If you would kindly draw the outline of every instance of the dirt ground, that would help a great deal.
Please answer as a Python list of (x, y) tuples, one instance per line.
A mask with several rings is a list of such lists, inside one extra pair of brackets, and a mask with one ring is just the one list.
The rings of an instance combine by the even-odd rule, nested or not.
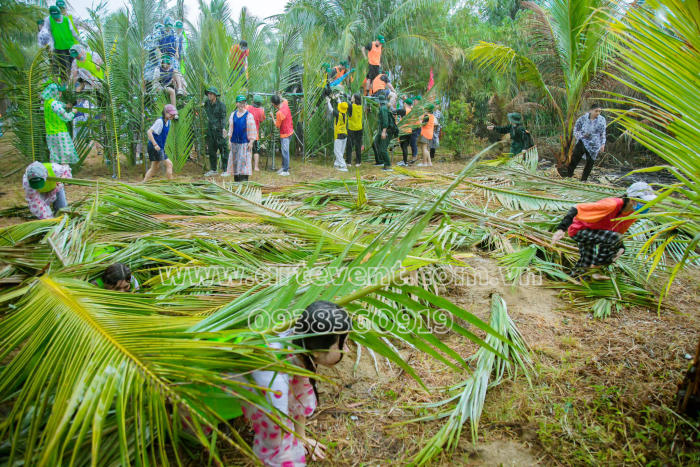
[[(490, 298), (495, 291), (505, 298), (509, 312), (531, 349), (536, 366), (530, 386), (524, 376), (488, 390), (477, 439), (473, 441), (467, 425), (456, 449), (437, 458), (434, 465), (515, 466), (548, 465), (700, 465), (700, 447), (697, 424), (673, 414), (674, 394), (698, 342), (700, 299), (700, 282), (690, 273), (677, 280), (663, 310), (630, 308), (603, 321), (594, 320), (589, 313), (571, 311), (566, 299), (544, 284), (518, 287), (503, 282), (496, 261), (483, 252), (468, 260), (475, 280), (468, 286), (443, 290), (444, 296), (487, 321)], [(427, 356), (410, 348), (399, 349), (431, 390), (426, 392), (415, 380), (380, 358), (376, 365), (366, 349), (355, 369), (356, 350), (353, 346), (340, 365), (325, 372), (335, 383), (320, 382), (319, 410), (309, 422), (309, 429), (329, 447), (329, 459), (317, 465), (372, 465), (407, 464), (441, 426), (439, 422), (401, 424), (419, 415), (414, 405), (442, 399), (436, 390), (465, 379), (468, 375), (455, 375)], [(332, 177), (354, 178), (354, 171), (342, 175), (327, 165), (292, 160), (292, 177), (282, 178), (269, 171), (255, 173), (251, 179), (271, 190), (305, 180)], [(3, 180), (0, 210), (24, 205), (20, 171)], [(474, 354), (475, 346), (454, 334), (442, 338), (464, 357)], [(97, 178), (109, 171), (99, 161), (91, 160), (76, 178)], [(464, 163), (440, 161), (451, 158), (439, 155), (434, 171), (454, 172)], [(185, 180), (202, 179), (203, 167), (188, 162)], [(89, 193), (89, 187), (69, 187), (68, 201), (78, 200)], [(388, 175), (368, 163), (360, 169), (364, 177), (384, 177)], [(143, 168), (124, 169), (123, 181), (140, 181)], [(247, 464), (236, 452), (227, 450), (224, 457), (229, 465)], [(23, 218), (0, 218), (0, 226), (23, 221)]]

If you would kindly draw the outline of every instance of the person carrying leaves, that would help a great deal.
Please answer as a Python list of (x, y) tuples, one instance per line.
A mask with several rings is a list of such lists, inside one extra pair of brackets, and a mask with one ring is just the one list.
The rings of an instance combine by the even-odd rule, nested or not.
[(35, 161), (28, 166), (23, 177), (22, 183), (25, 193), (25, 199), (31, 213), (39, 219), (47, 219), (52, 218), (57, 211), (67, 206), (64, 184), (53, 181), (47, 181), (48, 177), (65, 178), (72, 178), (72, 174), (70, 166), (53, 163), (43, 163)]
[(79, 158), (74, 146), (71, 136), (68, 130), (67, 122), (72, 121), (76, 115), (76, 111), (71, 108), (70, 104), (65, 104), (60, 101), (61, 92), (65, 90), (65, 88), (54, 83), (50, 83), (41, 94), (44, 101), (44, 113), (46, 137), (47, 144), (50, 156), (50, 162), (58, 164), (74, 164), (78, 162)]
[[(609, 265), (618, 259), (625, 251), (622, 241), (623, 236), (636, 219), (622, 219), (642, 208), (643, 204), (636, 200), (647, 202), (656, 198), (654, 191), (646, 182), (636, 182), (629, 187), (624, 196), (605, 198), (599, 201), (591, 203), (582, 203), (572, 207), (559, 224), (552, 238), (552, 245), (556, 245), (566, 234), (578, 244), (580, 257), (572, 272), (572, 277), (579, 277), (592, 267)], [(598, 274), (593, 274), (592, 278), (596, 280), (605, 280), (609, 278)]]
[(504, 134), (509, 133), (511, 142), (510, 151), (511, 155), (517, 155), (533, 146), (532, 138), (529, 131), (524, 127), (522, 117), (520, 113), (508, 113), (507, 116), (510, 124), (505, 126), (496, 126), (490, 123), (487, 127), (488, 130), (494, 130), (499, 133)]
[(381, 57), (385, 40), (384, 36), (380, 34), (377, 36), (377, 40), (373, 41), (361, 48), (364, 57), (368, 59), (368, 65), (369, 63), (368, 71), (364, 87), (365, 89), (365, 95), (369, 94), (370, 87), (376, 77), (380, 74), (381, 62)]

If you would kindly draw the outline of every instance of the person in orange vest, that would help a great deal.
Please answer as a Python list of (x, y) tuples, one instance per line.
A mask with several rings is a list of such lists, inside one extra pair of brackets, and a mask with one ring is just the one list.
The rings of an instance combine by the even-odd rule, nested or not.
[(278, 95), (273, 95), (270, 100), (276, 110), (275, 126), (279, 129), (280, 134), (280, 138), (282, 158), (282, 167), (277, 173), (281, 176), (289, 176), (290, 160), (290, 139), (294, 132), (291, 112), (287, 100), (282, 98)]
[(382, 71), (380, 71), (379, 75), (375, 77), (371, 84), (370, 94), (375, 97), (382, 94), (389, 98), (390, 93), (396, 93), (396, 92), (387, 74)]
[(361, 49), (364, 57), (368, 59), (369, 66), (365, 86), (365, 95), (369, 95), (369, 87), (380, 73), (381, 61), (381, 56), (385, 42), (385, 39), (383, 35), (378, 35), (376, 40), (366, 45)]
[(425, 106), (426, 113), (423, 117), (418, 143), (420, 147), (420, 151), (423, 156), (423, 162), (415, 165), (419, 167), (432, 166), (430, 155), (429, 146), (432, 139), (433, 139), (435, 126), (434, 105), (430, 103)]
[[(610, 197), (591, 203), (582, 203), (572, 207), (559, 224), (552, 238), (552, 245), (556, 245), (567, 233), (578, 245), (580, 257), (572, 272), (572, 277), (578, 277), (591, 267), (610, 265), (623, 254), (625, 250), (622, 240), (623, 235), (637, 219), (619, 220), (644, 207), (638, 200), (647, 202), (656, 198), (654, 191), (646, 182), (636, 182), (629, 187), (623, 197)], [(606, 280), (608, 277), (594, 273), (591, 277), (596, 280)]]
[(245, 76), (245, 82), (244, 87), (247, 88), (248, 82), (248, 71), (247, 73), (249, 50), (247, 41), (241, 40), (238, 44), (234, 44), (231, 48), (229, 54), (229, 64), (232, 69), (232, 74), (235, 74), (234, 82), (238, 80), (241, 76)]

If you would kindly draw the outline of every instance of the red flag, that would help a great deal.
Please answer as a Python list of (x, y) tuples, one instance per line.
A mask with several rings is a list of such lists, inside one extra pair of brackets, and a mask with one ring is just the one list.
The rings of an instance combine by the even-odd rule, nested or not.
[(429, 92), (434, 85), (435, 84), (434, 79), (433, 69), (431, 66), (429, 78), (427, 89)]

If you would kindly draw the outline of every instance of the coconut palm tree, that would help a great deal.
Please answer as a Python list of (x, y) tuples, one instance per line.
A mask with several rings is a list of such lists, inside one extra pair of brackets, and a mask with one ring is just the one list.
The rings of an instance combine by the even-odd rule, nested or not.
[(472, 48), (469, 55), (480, 67), (492, 69), (505, 73), (514, 72), (519, 85), (528, 85), (540, 96), (541, 102), (553, 109), (559, 119), (561, 148), (557, 158), (558, 166), (567, 163), (573, 150), (573, 127), (580, 113), (583, 99), (591, 89), (590, 85), (606, 64), (608, 53), (607, 27), (601, 20), (606, 14), (611, 4), (608, 0), (551, 0), (541, 6), (534, 2), (522, 2), (533, 13), (529, 29), (533, 40), (531, 57), (519, 54), (513, 48), (494, 43), (480, 42)]

